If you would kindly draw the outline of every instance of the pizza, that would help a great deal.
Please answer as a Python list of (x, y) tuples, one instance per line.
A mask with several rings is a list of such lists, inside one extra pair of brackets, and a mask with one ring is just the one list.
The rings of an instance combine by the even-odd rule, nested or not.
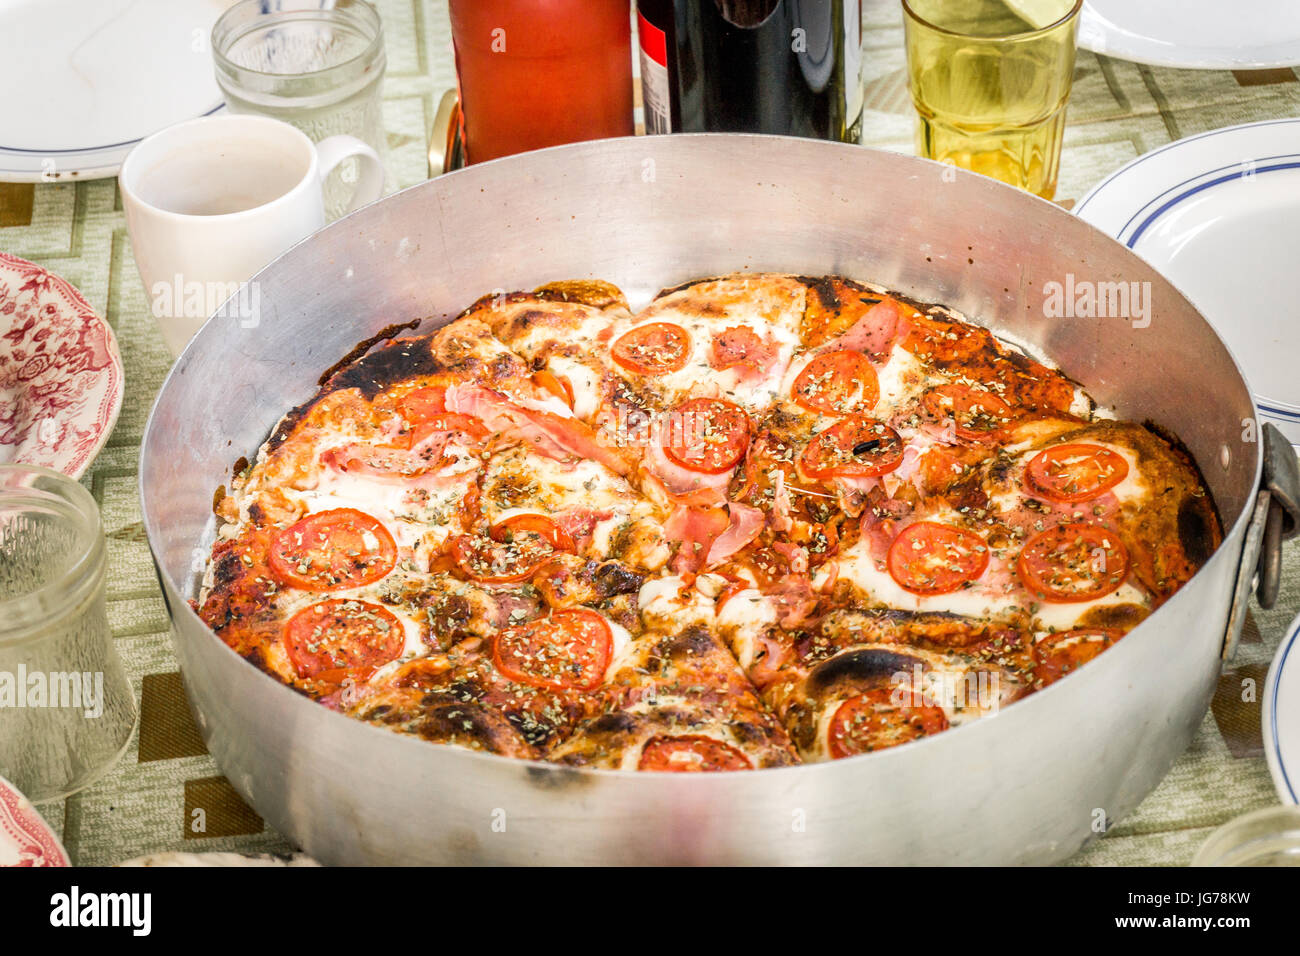
[(664, 291), (636, 312), (612, 284), (578, 280), (482, 298), (434, 333), (386, 340), (329, 372), (311, 400), (288, 412), (215, 500), (219, 527), (195, 606), (210, 628), (249, 662), (327, 708), (434, 743), (578, 767), (666, 772), (730, 771), (845, 758), (911, 742), (987, 716), (1073, 673), (1126, 635), (1181, 587), (1221, 543), (1221, 524), (1196, 464), (1170, 435), (1116, 418), (1059, 369), (948, 309), (839, 276), (740, 274), (699, 279)]

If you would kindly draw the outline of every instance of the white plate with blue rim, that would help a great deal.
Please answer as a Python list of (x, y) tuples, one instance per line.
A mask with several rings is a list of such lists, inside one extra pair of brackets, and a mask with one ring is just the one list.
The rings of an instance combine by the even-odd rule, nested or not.
[(0, 99), (4, 120), (0, 133), (0, 182), (31, 182), (102, 178), (116, 175), (124, 157), (140, 139), (164, 127), (222, 109), (223, 99), (215, 80), (209, 38), (215, 21), (233, 0), (0, 0)]
[(1300, 117), (1229, 127), (1192, 136), (1147, 153), (1118, 170), (1089, 192), (1073, 210), (1083, 219), (1114, 236), (1160, 271), (1197, 306), (1235, 355), (1252, 390), (1262, 419), (1274, 423), (1293, 444), (1300, 445), (1300, 302), (1293, 293), (1300, 264), (1296, 257), (1297, 225), (1300, 220)]
[(1300, 616), (1291, 623), (1271, 665), (1265, 682), (1262, 719), (1266, 759), (1279, 797), (1285, 804), (1300, 804)]
[(1145, 64), (1180, 68), (1225, 69), (1253, 69), (1283, 67), (1300, 63), (1300, 4), (1288, 0), (1159, 0), (1086, 0), (1080, 15), (1078, 45), (1093, 52)]

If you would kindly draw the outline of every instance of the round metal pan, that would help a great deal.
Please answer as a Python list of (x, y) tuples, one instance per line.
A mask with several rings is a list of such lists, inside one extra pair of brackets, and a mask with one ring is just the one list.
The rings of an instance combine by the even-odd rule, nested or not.
[[(269, 823), (328, 863), (1049, 863), (1066, 857), (1131, 810), (1160, 780), (1199, 726), (1216, 682), (1248, 526), (1257, 508), (1262, 458), (1251, 396), (1227, 348), (1183, 296), (1127, 249), (1054, 205), (978, 176), (922, 160), (852, 146), (773, 137), (699, 135), (632, 138), (562, 147), (467, 168), (406, 190), (341, 220), (287, 252), (255, 278), (257, 316), (214, 317), (193, 340), (162, 387), (146, 431), (140, 469), (145, 525), (174, 621), (174, 639), (191, 701), (208, 746), (233, 785)], [(238, 456), (252, 456), (281, 414), (312, 395), (318, 377), (359, 341), (394, 322), (427, 315), (427, 332), (489, 290), (531, 288), (550, 280), (592, 277), (616, 282), (639, 305), (658, 289), (694, 277), (737, 270), (844, 274), (952, 306), (1054, 360), (1120, 416), (1153, 423), (1179, 437), (1199, 462), (1223, 518), (1226, 540), (1193, 581), (1126, 639), (1078, 673), (990, 718), (910, 745), (837, 762), (738, 774), (684, 775), (583, 771), (436, 746), (343, 717), (295, 693), (235, 656), (188, 606), (213, 533), (212, 496)], [(1150, 310), (1143, 316), (1053, 317), (1049, 283), (1136, 283)]]

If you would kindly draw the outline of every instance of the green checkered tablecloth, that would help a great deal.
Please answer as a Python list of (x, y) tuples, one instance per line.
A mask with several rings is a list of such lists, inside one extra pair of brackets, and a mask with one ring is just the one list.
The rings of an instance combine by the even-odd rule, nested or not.
[[(140, 699), (140, 728), (122, 761), (101, 782), (68, 800), (40, 807), (79, 865), (102, 865), (157, 851), (291, 851), (291, 845), (244, 805), (205, 751), (187, 709), (168, 633), (168, 620), (152, 569), (135, 486), (138, 455), (146, 415), (171, 361), (154, 324), (132, 256), (115, 180), (35, 185), (0, 185), (0, 249), (38, 262), (75, 284), (116, 330), (126, 368), (127, 390), (117, 429), (83, 480), (101, 506), (109, 541), (108, 601), (115, 638)], [(1277, 802), (1262, 754), (1259, 701), (1269, 660), (1286, 624), (1300, 608), (1300, 573), (1292, 573), (1275, 610), (1254, 612), (1235, 663), (1223, 676), (1211, 711), (1191, 746), (1160, 786), (1139, 808), (1071, 861), (1084, 864), (1185, 864), (1213, 828), (1240, 813)], [(1123, 163), (1174, 139), (1220, 126), (1300, 114), (1300, 81), (1291, 69), (1244, 72), (1177, 71), (1136, 65), (1080, 52), (1068, 114), (1058, 199), (1066, 206)], [(445, 0), (377, 0), (388, 41), (388, 69), (384, 89), (389, 169), (400, 188), (426, 178), (426, 143), (438, 99), (454, 80)], [(897, 0), (869, 0), (864, 6), (865, 143), (911, 153), (914, 117), (906, 88), (901, 20)], [(1287, 570), (1300, 572), (1298, 545), (1287, 548)], [(207, 827), (195, 833), (193, 810), (202, 809)]]

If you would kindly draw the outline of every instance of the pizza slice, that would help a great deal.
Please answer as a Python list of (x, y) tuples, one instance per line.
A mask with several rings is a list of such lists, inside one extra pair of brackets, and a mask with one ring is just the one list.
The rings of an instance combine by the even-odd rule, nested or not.
[(548, 759), (570, 765), (614, 769), (688, 772), (753, 769), (788, 765), (799, 760), (783, 728), (759, 699), (752, 686), (718, 636), (712, 602), (702, 598), (689, 605), (664, 599), (673, 585), (660, 578), (644, 585), (639, 605), (645, 628), (628, 643), (612, 667), (608, 687), (611, 703), (606, 711), (584, 723), (573, 736), (550, 753)]
[(409, 661), (341, 694), (337, 705), (349, 715), (434, 742), (514, 756), (539, 757), (571, 735), (579, 724), (610, 707), (609, 680), (631, 639), (626, 628), (611, 616), (585, 607), (553, 611), (497, 629), (490, 638), (473, 638), (459, 642), (449, 651)]

